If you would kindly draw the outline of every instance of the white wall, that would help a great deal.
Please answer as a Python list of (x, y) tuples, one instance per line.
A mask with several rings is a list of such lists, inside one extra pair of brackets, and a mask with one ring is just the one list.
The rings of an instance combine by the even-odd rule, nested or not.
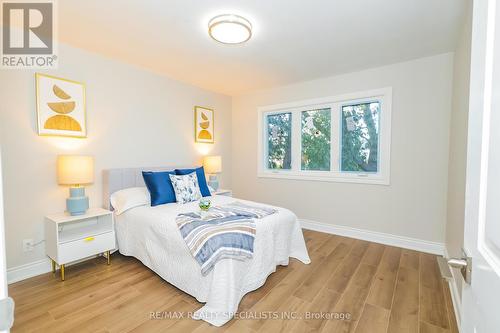
[[(290, 208), (301, 218), (329, 224), (339, 225), (415, 238), (428, 241), (443, 243), (445, 236), (449, 125), (451, 105), (451, 93), (453, 62), (453, 54), (449, 53), (402, 63), (257, 92), (233, 98), (232, 186), (236, 196), (270, 203)], [(392, 121), (391, 186), (257, 178), (257, 107), (267, 105), (387, 87), (393, 87)]]
[[(7, 267), (11, 268), (39, 260), (44, 258), (44, 244), (37, 246), (34, 252), (22, 253), (22, 239), (32, 238), (36, 241), (43, 239), (43, 218), (46, 214), (64, 210), (68, 189), (57, 185), (55, 168), (56, 156), (63, 153), (95, 155), (96, 175), (95, 183), (87, 189), (91, 206), (101, 206), (102, 201), (101, 170), (105, 168), (195, 164), (200, 160), (201, 152), (220, 154), (223, 158), (222, 186), (230, 187), (231, 161), (231, 101), (230, 97), (206, 91), (144, 70), (71, 47), (60, 45), (59, 70), (41, 72), (86, 83), (88, 138), (80, 139), (38, 136), (36, 132), (35, 84), (33, 71), (19, 70), (0, 70), (0, 142), (3, 148), (3, 156), (7, 258)], [(193, 108), (195, 104), (215, 108), (215, 145), (196, 145), (194, 141)]]
[[(446, 248), (449, 256), (454, 257), (462, 257), (461, 250), (463, 245), (464, 235), (465, 195), (467, 152), (467, 138), (469, 102), (469, 86), (471, 46), (472, 14), (471, 8), (469, 8), (462, 29), (455, 54), (454, 61), (452, 106), (452, 110), (450, 124), (450, 145), (448, 179), (448, 199), (446, 233)], [(461, 294), (462, 278), (459, 271), (455, 268), (454, 275), (458, 293)]]
[[(2, 176), (2, 172), (1, 159), (2, 161), (1, 152), (1, 146), (0, 149), (0, 301), (8, 296), (7, 282), (6, 267), (6, 262), (5, 229), (4, 219), (3, 204), (3, 193)], [(0, 331), (1, 332), (5, 331)]]

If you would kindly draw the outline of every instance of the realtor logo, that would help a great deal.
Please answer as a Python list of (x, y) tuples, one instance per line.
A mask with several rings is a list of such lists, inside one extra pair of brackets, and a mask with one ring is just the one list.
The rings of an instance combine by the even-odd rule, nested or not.
[(37, 68), (56, 68), (57, 64), (57, 57), (55, 53), (56, 40), (55, 35), (55, 13), (53, 0), (33, 2), (7, 1), (2, 1), (2, 60), (1, 62), (2, 68), (24, 68), (28, 69)]

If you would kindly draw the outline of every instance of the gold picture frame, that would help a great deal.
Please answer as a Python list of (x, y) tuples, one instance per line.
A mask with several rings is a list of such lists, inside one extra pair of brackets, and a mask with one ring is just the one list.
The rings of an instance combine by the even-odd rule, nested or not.
[(87, 138), (86, 113), (86, 106), (85, 85), (84, 83), (35, 72), (36, 92), (37, 127), (38, 135), (43, 136), (60, 136), (80, 138)]
[(195, 136), (195, 142), (200, 143), (214, 143), (215, 130), (214, 115), (214, 110), (212, 109), (200, 106), (194, 106), (194, 114)]

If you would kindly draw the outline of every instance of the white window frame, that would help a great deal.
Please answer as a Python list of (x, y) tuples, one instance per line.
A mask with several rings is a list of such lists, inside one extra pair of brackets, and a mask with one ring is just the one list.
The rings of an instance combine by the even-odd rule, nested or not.
[[(386, 185), (390, 185), (390, 161), (391, 139), (392, 95), (392, 87), (314, 99), (304, 100), (288, 103), (258, 107), (258, 143), (257, 156), (258, 166), (257, 175), (261, 178), (274, 178), (315, 181), (342, 182)], [(380, 105), (378, 168), (377, 173), (340, 172), (341, 142), (341, 106), (375, 101), (379, 101)], [(331, 121), (331, 146), (330, 171), (321, 171), (301, 170), (301, 112), (316, 109), (331, 108), (332, 112)], [(292, 112), (292, 161), (290, 170), (267, 169), (267, 115)]]

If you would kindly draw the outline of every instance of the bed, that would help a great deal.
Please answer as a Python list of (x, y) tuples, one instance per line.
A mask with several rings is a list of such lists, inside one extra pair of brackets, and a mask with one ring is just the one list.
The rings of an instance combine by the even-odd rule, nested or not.
[[(192, 256), (182, 238), (174, 220), (179, 213), (198, 211), (197, 201), (185, 204), (174, 203), (151, 207), (147, 205), (133, 208), (115, 217), (115, 221), (118, 249), (121, 254), (135, 257), (165, 280), (180, 289), (196, 298), (200, 302), (206, 304), (193, 314), (193, 318), (204, 320), (215, 326), (222, 326), (233, 317), (243, 296), (247, 293), (262, 286), (269, 275), (275, 271), (277, 265), (288, 265), (290, 257), (295, 258), (306, 264), (310, 263), (302, 232), (296, 216), (286, 208), (274, 207), (278, 212), (256, 221), (257, 228), (254, 246), (254, 258), (248, 261), (225, 259), (217, 263), (212, 271), (205, 276), (201, 274), (200, 267)], [(104, 170), (104, 207), (111, 209), (109, 198), (116, 191), (132, 187), (144, 186), (141, 170), (162, 171), (171, 170), (175, 168), (135, 168)], [(210, 199), (215, 207), (237, 201), (253, 205), (268, 206), (262, 204), (238, 199), (226, 196), (214, 195)]]

